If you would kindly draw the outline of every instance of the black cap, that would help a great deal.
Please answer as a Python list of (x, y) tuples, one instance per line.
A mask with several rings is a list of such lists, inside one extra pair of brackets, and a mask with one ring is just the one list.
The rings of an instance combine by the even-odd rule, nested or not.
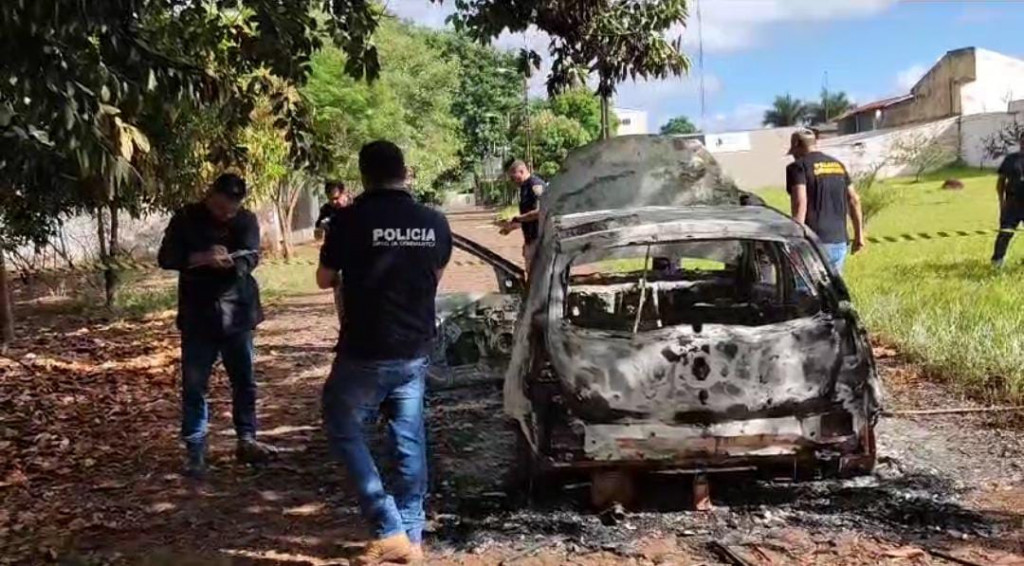
[(226, 173), (219, 176), (214, 182), (212, 186), (212, 191), (216, 193), (221, 194), (237, 202), (243, 201), (247, 194), (247, 187), (244, 179), (237, 175), (230, 173)]

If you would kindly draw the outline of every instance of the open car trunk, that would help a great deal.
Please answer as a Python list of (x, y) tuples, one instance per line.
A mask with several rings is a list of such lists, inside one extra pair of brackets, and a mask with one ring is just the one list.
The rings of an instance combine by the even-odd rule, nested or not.
[[(725, 464), (738, 458), (765, 457), (833, 449), (843, 453), (856, 451), (867, 419), (863, 390), (855, 386), (870, 372), (850, 322), (839, 311), (837, 302), (811, 267), (813, 248), (801, 242), (745, 238), (725, 238), (585, 248), (580, 254), (569, 253), (556, 264), (556, 272), (563, 274), (562, 285), (552, 285), (548, 310), (549, 323), (546, 342), (552, 373), (557, 379), (568, 418), (563, 423), (581, 422), (583, 433), (563, 446), (576, 445), (574, 458), (597, 462), (656, 461)], [(545, 439), (551, 453), (559, 453), (557, 433)]]

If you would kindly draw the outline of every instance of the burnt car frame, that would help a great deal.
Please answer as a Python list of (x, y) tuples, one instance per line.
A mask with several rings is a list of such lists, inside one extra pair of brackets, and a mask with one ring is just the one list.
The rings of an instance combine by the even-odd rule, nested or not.
[(594, 492), (595, 506), (626, 499), (632, 470), (670, 470), (700, 474), (751, 469), (769, 476), (856, 475), (872, 471), (875, 459), (874, 426), (881, 411), (881, 391), (869, 342), (842, 280), (828, 265), (814, 234), (724, 178), (710, 154), (696, 141), (656, 136), (627, 136), (596, 143), (572, 154), (543, 197), (541, 241), (531, 267), (528, 288), (516, 326), (504, 387), (504, 410), (515, 422), (521, 445), (520, 464), (532, 480), (561, 470), (594, 473), (594, 486), (615, 483), (607, 496)]

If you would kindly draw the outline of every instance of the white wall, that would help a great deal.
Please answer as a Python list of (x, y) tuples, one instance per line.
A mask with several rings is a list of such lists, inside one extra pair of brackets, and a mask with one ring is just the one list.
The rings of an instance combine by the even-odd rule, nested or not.
[(989, 113), (962, 117), (961, 126), (961, 143), (962, 147), (961, 156), (965, 163), (971, 166), (991, 168), (998, 168), (1002, 158), (992, 159), (986, 156), (983, 148), (984, 140), (1015, 120), (1024, 121), (1024, 114), (1002, 113)]
[(627, 135), (637, 135), (650, 133), (648, 121), (648, 115), (646, 111), (616, 108), (612, 110), (619, 120), (619, 124), (617, 130), (616, 135), (620, 136)]
[[(936, 136), (963, 160), (967, 166), (996, 168), (1001, 160), (988, 158), (984, 151), (984, 140), (1015, 120), (1024, 122), (1024, 113), (994, 112), (939, 120), (933, 122), (828, 139), (820, 142), (820, 149), (843, 162), (852, 173), (862, 172), (890, 155), (894, 142), (905, 136)], [(887, 166), (878, 173), (883, 178), (912, 173), (908, 166)]]
[[(851, 174), (869, 170), (876, 164), (886, 160), (891, 154), (895, 143), (905, 136), (923, 136), (928, 138), (937, 137), (955, 152), (957, 131), (956, 126), (958, 118), (948, 118), (923, 124), (874, 131), (822, 140), (819, 145), (819, 149), (844, 163)], [(884, 178), (907, 174), (911, 172), (908, 166), (886, 166), (879, 171), (879, 177)]]
[(976, 80), (961, 87), (961, 106), (963, 115), (1003, 112), (1007, 112), (1009, 102), (1024, 98), (1024, 61), (985, 49), (975, 49)]

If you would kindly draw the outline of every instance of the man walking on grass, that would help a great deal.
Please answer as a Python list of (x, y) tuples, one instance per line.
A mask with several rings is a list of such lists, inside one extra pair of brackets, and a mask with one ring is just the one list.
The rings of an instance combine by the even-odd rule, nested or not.
[(525, 162), (516, 159), (508, 169), (509, 178), (519, 187), (519, 215), (515, 216), (502, 227), (501, 232), (505, 236), (517, 228), (521, 228), (524, 240), (523, 253), (526, 271), (530, 270), (532, 259), (538, 243), (539, 233), (540, 200), (546, 187), (544, 181), (539, 177), (531, 173)]
[(1024, 152), (1024, 131), (1018, 140), (1020, 145), (1019, 151), (1007, 155), (999, 168), (996, 188), (998, 197), (1000, 216), (1000, 231), (996, 238), (995, 247), (992, 259), (993, 266), (999, 269), (1003, 266), (1008, 247), (1016, 229), (1024, 220)]
[[(427, 487), (427, 463), (424, 417), (425, 377), (435, 335), (435, 298), (439, 281), (452, 252), (452, 238), (448, 222), (442, 214), (415, 202), (406, 185), (407, 172), (402, 151), (389, 141), (376, 141), (361, 148), (359, 166), (365, 190), (352, 205), (337, 212), (322, 248), (316, 277), (318, 286), (324, 290), (341, 284), (345, 318), (334, 364), (323, 390), (323, 417), (330, 448), (344, 463), (356, 491), (363, 517), (368, 522), (374, 536), (354, 564), (408, 563), (422, 560), (422, 535), (425, 519), (423, 505)], [(397, 483), (386, 491), (365, 439), (382, 407), (387, 416), (390, 441), (398, 464)]]
[(854, 232), (851, 252), (856, 253), (865, 246), (863, 219), (859, 197), (844, 166), (837, 160), (817, 150), (815, 134), (808, 130), (798, 130), (792, 134), (789, 153), (795, 160), (786, 167), (786, 187), (790, 196), (792, 217), (797, 221), (813, 230), (821, 242), (827, 257), (836, 273), (842, 273), (848, 250), (847, 215), (852, 220)]
[(251, 274), (258, 264), (260, 236), (256, 216), (240, 206), (247, 193), (244, 180), (231, 173), (218, 177), (203, 200), (185, 207), (174, 214), (166, 230), (158, 255), (160, 268), (179, 271), (177, 325), (181, 333), (182, 399), (181, 432), (187, 452), (186, 474), (199, 478), (206, 473), (206, 438), (209, 418), (206, 397), (210, 375), (218, 356), (222, 359), (232, 387), (232, 415), (237, 438), (236, 458), (243, 463), (261, 463), (274, 452), (271, 448), (256, 441), (256, 386), (254, 370), (253, 330), (263, 319), (257, 284)]

